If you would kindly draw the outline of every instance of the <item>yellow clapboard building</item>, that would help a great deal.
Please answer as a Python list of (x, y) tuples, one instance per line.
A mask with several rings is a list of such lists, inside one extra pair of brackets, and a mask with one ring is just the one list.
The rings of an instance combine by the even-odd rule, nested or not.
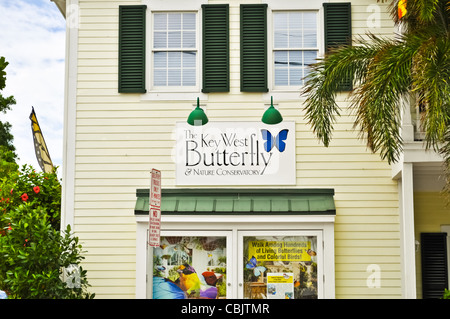
[[(368, 32), (387, 37), (395, 36), (396, 27), (388, 13), (388, 4), (371, 0), (334, 1), (282, 0), (53, 0), (66, 18), (66, 73), (63, 184), (63, 225), (70, 224), (86, 251), (83, 265), (96, 298), (232, 298), (335, 299), (351, 298), (376, 299), (422, 298), (424, 289), (442, 291), (421, 283), (428, 260), (422, 258), (422, 251), (434, 252), (426, 243), (436, 241), (446, 254), (446, 233), (450, 224), (450, 214), (440, 193), (441, 157), (423, 147), (417, 123), (420, 117), (413, 108), (404, 114), (404, 154), (399, 162), (392, 166), (370, 152), (353, 127), (355, 117), (350, 110), (346, 91), (336, 97), (343, 113), (337, 120), (330, 147), (323, 147), (307, 122), (300, 92), (310, 64), (322, 56), (333, 43), (343, 43)], [(151, 169), (161, 171), (160, 246), (148, 247)], [(448, 280), (448, 265), (446, 261), (438, 278)]]

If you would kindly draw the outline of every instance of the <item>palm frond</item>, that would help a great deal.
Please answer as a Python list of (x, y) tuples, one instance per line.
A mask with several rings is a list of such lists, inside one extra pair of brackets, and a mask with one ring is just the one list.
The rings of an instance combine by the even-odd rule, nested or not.
[[(404, 104), (401, 100), (412, 95), (419, 97), (420, 106), (425, 111), (422, 124), (425, 131), (427, 147), (432, 147), (444, 156), (450, 173), (450, 40), (449, 34), (450, 8), (450, 0), (407, 0), (407, 15), (400, 20), (407, 28), (393, 39), (385, 39), (369, 34), (368, 39), (357, 39), (354, 46), (344, 46), (336, 49), (315, 64), (306, 79), (306, 83), (301, 95), (306, 96), (305, 107), (306, 118), (317, 136), (327, 147), (330, 142), (334, 124), (341, 111), (335, 100), (342, 80), (351, 76), (354, 80), (354, 89), (350, 94), (351, 108), (356, 114), (355, 127), (360, 129), (360, 138), (365, 138), (370, 149), (375, 152), (380, 152), (382, 158), (391, 163), (398, 159), (402, 151), (401, 124), (401, 112), (410, 112), (409, 107), (403, 111)], [(392, 17), (397, 17), (397, 8), (398, 0), (391, 0)]]
[(336, 117), (340, 115), (340, 109), (335, 100), (336, 95), (340, 90), (341, 85), (345, 79), (353, 77), (357, 80), (364, 78), (364, 73), (367, 68), (368, 59), (373, 53), (370, 47), (364, 46), (345, 46), (334, 50), (323, 59), (319, 60), (316, 64), (312, 65), (312, 70), (305, 78), (305, 85), (301, 94), (306, 97), (305, 104), (306, 118), (311, 125), (318, 138), (323, 142), (325, 146), (329, 145)]
[(341, 80), (350, 76), (354, 78), (355, 87), (351, 95), (351, 107), (355, 110), (356, 116), (355, 126), (360, 127), (360, 138), (366, 138), (368, 146), (373, 152), (380, 151), (382, 156), (390, 162), (396, 161), (400, 153), (402, 141), (400, 136), (401, 112), (399, 105), (399, 99), (410, 89), (411, 83), (410, 73), (411, 63), (411, 57), (414, 51), (404, 45), (404, 41), (382, 38), (368, 33), (370, 41), (359, 39), (354, 46), (346, 46), (337, 49), (316, 64), (307, 78), (306, 84), (302, 94), (306, 96), (305, 107), (306, 117), (317, 136), (327, 147), (330, 143), (333, 126), (339, 113), (339, 108), (335, 101)]
[(373, 39), (378, 50), (369, 63), (365, 77), (361, 83), (355, 90), (352, 95), (352, 107), (357, 111), (357, 115), (355, 123), (360, 129), (360, 136), (367, 139), (368, 147), (374, 152), (380, 152), (382, 158), (387, 159), (389, 163), (397, 161), (402, 149), (402, 141), (400, 133), (402, 107), (400, 100), (409, 90), (411, 86), (410, 67), (411, 69), (411, 58), (414, 52), (401, 41), (392, 41), (375, 38)]
[(421, 43), (413, 60), (412, 74), (414, 80), (413, 85), (414, 91), (417, 92), (420, 98), (420, 105), (423, 109), (422, 125), (426, 135), (427, 147), (432, 147), (437, 151), (447, 132), (450, 122), (450, 41), (449, 37), (437, 37), (431, 34), (429, 37), (421, 39)]

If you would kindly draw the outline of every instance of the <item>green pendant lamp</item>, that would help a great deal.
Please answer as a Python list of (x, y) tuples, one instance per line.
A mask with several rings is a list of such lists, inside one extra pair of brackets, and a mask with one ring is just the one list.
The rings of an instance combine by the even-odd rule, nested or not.
[(270, 107), (266, 110), (262, 117), (262, 122), (266, 124), (277, 124), (283, 121), (283, 119), (280, 113), (273, 105), (273, 97), (271, 97), (271, 103)]
[(188, 124), (195, 126), (199, 126), (204, 125), (207, 123), (208, 123), (208, 119), (204, 111), (200, 106), (199, 102), (199, 98), (197, 98), (197, 106), (190, 114), (187, 120)]

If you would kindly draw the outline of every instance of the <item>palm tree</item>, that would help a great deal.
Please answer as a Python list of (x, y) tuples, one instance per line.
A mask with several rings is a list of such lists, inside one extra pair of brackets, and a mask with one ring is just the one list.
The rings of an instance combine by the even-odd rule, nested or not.
[(446, 168), (450, 168), (450, 49), (449, 26), (450, 0), (407, 0), (407, 13), (400, 20), (397, 13), (398, 0), (392, 0), (390, 7), (391, 14), (396, 24), (401, 24), (402, 33), (390, 38), (383, 38), (369, 33), (367, 38), (357, 37), (352, 45), (345, 45), (334, 48), (315, 64), (306, 78), (306, 83), (301, 95), (306, 96), (305, 107), (306, 117), (318, 138), (328, 147), (331, 140), (333, 125), (340, 114), (340, 109), (335, 100), (336, 96), (339, 92), (344, 79), (353, 78), (353, 88), (349, 95), (350, 106), (355, 112), (355, 127), (359, 128), (361, 137), (366, 139), (369, 148), (374, 152), (380, 152), (381, 157), (391, 163), (397, 161), (402, 151), (401, 125), (402, 101), (405, 97), (409, 98), (424, 110), (422, 122), (427, 147), (435, 149), (443, 155)]

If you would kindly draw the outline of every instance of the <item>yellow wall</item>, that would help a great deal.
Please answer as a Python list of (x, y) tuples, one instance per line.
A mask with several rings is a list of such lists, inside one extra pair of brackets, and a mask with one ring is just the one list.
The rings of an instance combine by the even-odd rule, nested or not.
[[(139, 94), (117, 94), (118, 18), (118, 4), (140, 4), (140, 1), (80, 0), (80, 23), (78, 44), (75, 183), (74, 206), (74, 229), (87, 251), (84, 265), (88, 272), (88, 279), (98, 298), (135, 298), (135, 284), (136, 225), (134, 211), (136, 188), (149, 188), (149, 173), (153, 167), (162, 170), (163, 187), (175, 187), (175, 166), (171, 156), (174, 145), (173, 134), (176, 121), (185, 121), (195, 101), (142, 101)], [(276, 100), (285, 120), (296, 121), (297, 165), (297, 188), (334, 188), (337, 212), (335, 228), (336, 298), (401, 298), (399, 217), (397, 183), (392, 180), (390, 166), (368, 151), (363, 141), (358, 140), (345, 96), (339, 96), (343, 116), (338, 121), (331, 146), (327, 149), (317, 141), (304, 117), (301, 100)], [(261, 94), (239, 93), (239, 4), (245, 1), (224, 1), (230, 4), (231, 91), (227, 94), (210, 94), (206, 102), (209, 121), (230, 121), (240, 118), (259, 121), (268, 100)], [(368, 5), (378, 5), (382, 14), (381, 27), (369, 31), (392, 35), (392, 23), (385, 13), (387, 5), (370, 0), (353, 0), (353, 32), (362, 34), (368, 31), (367, 19), (373, 12), (368, 10)], [(381, 268), (381, 287), (369, 288), (366, 281), (370, 273), (366, 271), (371, 264)]]
[[(441, 232), (441, 225), (450, 225), (450, 208), (448, 200), (449, 200), (448, 195), (445, 195), (438, 192), (414, 192), (414, 206), (415, 234), (416, 240), (420, 242), (420, 234), (424, 232)], [(421, 253), (420, 246), (416, 254), (416, 259), (417, 297), (422, 298), (421, 262)]]

